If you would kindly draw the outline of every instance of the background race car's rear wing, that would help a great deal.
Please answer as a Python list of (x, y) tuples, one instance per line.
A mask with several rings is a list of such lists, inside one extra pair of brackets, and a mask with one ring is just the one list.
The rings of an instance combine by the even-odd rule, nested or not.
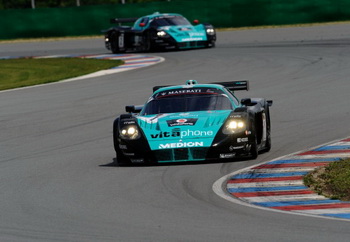
[(129, 23), (134, 22), (139, 18), (112, 18), (114, 19), (110, 19), (110, 23)]
[(249, 82), (246, 80), (243, 80), (241, 81), (222, 82), (217, 82), (212, 84), (217, 84), (221, 85), (225, 87), (231, 91), (245, 90), (248, 91), (249, 89)]

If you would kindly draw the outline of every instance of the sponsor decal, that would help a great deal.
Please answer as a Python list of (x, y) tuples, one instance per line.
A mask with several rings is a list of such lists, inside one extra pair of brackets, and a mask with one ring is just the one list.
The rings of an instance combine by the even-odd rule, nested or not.
[(195, 93), (200, 93), (203, 91), (200, 89), (181, 89), (179, 90), (170, 90), (166, 92), (161, 93), (162, 96), (167, 95), (185, 94), (192, 93), (190, 94)]
[(131, 124), (135, 124), (135, 121), (125, 121), (122, 123), (126, 125)]
[(207, 88), (203, 90), (202, 88), (193, 88), (193, 86), (189, 85), (184, 85), (183, 88), (179, 89), (173, 89), (157, 93), (153, 95), (153, 98), (160, 98), (165, 97), (171, 95), (191, 94), (203, 93), (208, 94), (220, 94), (224, 92), (220, 91), (222, 90), (216, 89)]
[(134, 156), (136, 154), (134, 153), (124, 153), (125, 156)]
[(135, 34), (134, 39), (135, 44), (139, 44), (141, 39), (141, 36), (136, 35)]
[(237, 142), (240, 143), (244, 142), (248, 142), (248, 137), (244, 137), (246, 138), (237, 138)]
[(160, 138), (177, 137), (180, 137), (181, 133), (180, 135), (180, 130), (178, 129), (173, 129), (172, 132), (160, 132), (156, 134), (151, 134), (151, 138), (153, 139)]
[(196, 147), (202, 147), (204, 146), (204, 142), (186, 142), (182, 143), (174, 143), (160, 144), (158, 148), (161, 149), (178, 148)]
[(182, 41), (200, 41), (204, 39), (202, 38), (186, 38), (182, 39)]
[[(178, 29), (181, 31), (191, 31), (192, 29), (187, 27), (183, 27), (183, 28)], [(191, 33), (190, 34), (191, 36)]]
[(226, 154), (220, 154), (220, 158), (231, 158), (235, 157), (235, 153), (230, 153)]
[(199, 36), (197, 37), (201, 36), (204, 36), (205, 34), (204, 33), (192, 32), (188, 34), (191, 36), (189, 37)]
[(156, 116), (152, 117), (143, 117), (141, 116), (137, 118), (145, 122), (152, 124), (158, 123), (159, 119), (165, 117), (169, 115), (170, 114), (157, 114)]
[(167, 123), (169, 127), (178, 126), (191, 126), (195, 125), (198, 119), (195, 119), (191, 118), (189, 119), (179, 119), (171, 120), (167, 120)]
[(209, 137), (214, 135), (214, 132), (210, 130), (209, 131), (191, 130), (187, 129), (187, 130), (174, 129), (170, 132), (161, 132), (154, 134), (152, 134), (150, 135), (152, 139), (162, 138), (177, 137), (183, 138), (188, 137)]
[(141, 159), (131, 159), (131, 162), (134, 163), (144, 163), (144, 159), (140, 158)]
[[(180, 119), (184, 118), (188, 119), (189, 118), (198, 118), (198, 115), (197, 114), (187, 113), (181, 113), (174, 115), (168, 117), (173, 119), (177, 119), (181, 118)], [(185, 116), (187, 117), (182, 117)]]
[(120, 48), (124, 48), (124, 34), (122, 33), (120, 34), (118, 39), (119, 39), (118, 43), (118, 47)]
[(266, 114), (264, 113), (262, 113), (263, 129), (263, 133), (262, 140), (265, 141), (266, 141), (267, 137), (267, 127), (266, 118)]

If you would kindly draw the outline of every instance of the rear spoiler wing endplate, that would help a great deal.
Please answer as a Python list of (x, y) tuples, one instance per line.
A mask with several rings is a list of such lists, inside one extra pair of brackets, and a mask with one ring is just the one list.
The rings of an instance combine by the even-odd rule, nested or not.
[(243, 80), (241, 81), (237, 81), (223, 82), (219, 82), (213, 83), (211, 84), (216, 84), (221, 85), (225, 87), (231, 91), (235, 91), (244, 90), (248, 91), (249, 89), (249, 81), (247, 80)]

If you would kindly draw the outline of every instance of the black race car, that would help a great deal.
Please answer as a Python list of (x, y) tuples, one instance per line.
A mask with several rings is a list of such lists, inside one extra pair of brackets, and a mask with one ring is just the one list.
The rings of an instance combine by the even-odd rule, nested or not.
[(271, 147), (271, 140), (270, 107), (273, 101), (260, 98), (245, 98), (240, 101), (234, 96), (234, 91), (241, 90), (248, 90), (248, 81), (224, 82), (209, 84), (199, 84), (193, 80), (188, 80), (186, 85), (172, 86), (162, 86), (154, 87), (154, 92), (144, 106), (126, 106), (126, 114), (121, 115), (114, 121), (113, 130), (114, 145), (118, 163), (151, 163), (174, 162), (193, 162), (207, 160), (228, 160), (238, 157), (244, 157), (257, 158), (259, 152), (268, 152)]
[(185, 18), (179, 14), (165, 14), (155, 13), (139, 18), (132, 18), (112, 19), (111, 23), (122, 23), (135, 22), (133, 26), (116, 26), (104, 31), (105, 33), (105, 44), (106, 48), (114, 53), (122, 53), (128, 51), (146, 51), (172, 49), (187, 49), (194, 48), (215, 47), (216, 33), (214, 27), (209, 24), (199, 24), (199, 22), (195, 20), (193, 25)]

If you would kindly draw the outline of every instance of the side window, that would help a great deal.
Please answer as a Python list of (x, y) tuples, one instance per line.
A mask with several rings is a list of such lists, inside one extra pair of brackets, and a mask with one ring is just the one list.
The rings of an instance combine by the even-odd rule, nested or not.
[[(148, 24), (149, 18), (147, 17), (143, 18), (142, 18), (139, 24), (140, 27), (144, 27)], [(142, 25), (144, 26), (141, 26)]]
[(148, 17), (144, 17), (136, 21), (134, 27), (133, 25), (133, 29), (140, 30), (147, 26), (149, 19)]
[(238, 99), (230, 90), (226, 89), (229, 95), (232, 99), (234, 103), (234, 104), (236, 107), (239, 106), (240, 101)]

